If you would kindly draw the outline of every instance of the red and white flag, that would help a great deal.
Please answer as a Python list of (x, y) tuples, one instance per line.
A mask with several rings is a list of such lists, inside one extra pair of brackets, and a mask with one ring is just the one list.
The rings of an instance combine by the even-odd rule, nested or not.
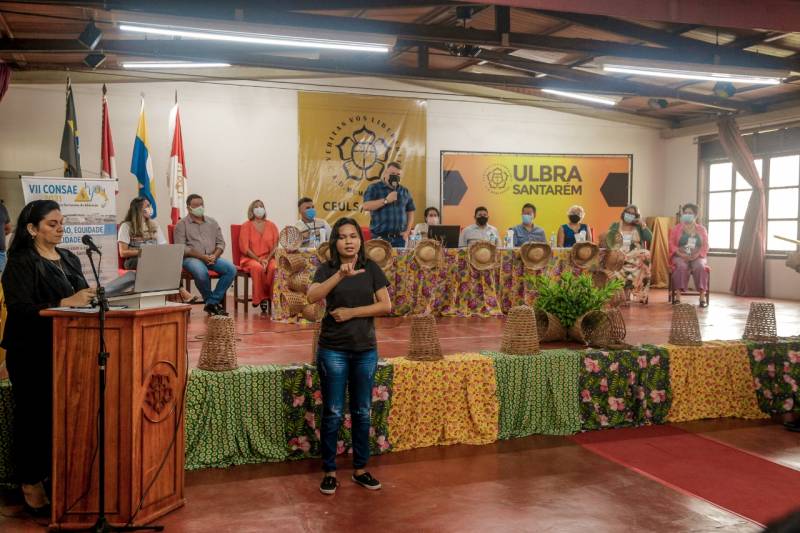
[(170, 113), (170, 140), (171, 148), (168, 172), (168, 187), (170, 192), (171, 212), (171, 216), (172, 224), (176, 224), (182, 217), (186, 216), (186, 209), (187, 183), (186, 168), (179, 111), (179, 107), (177, 101)]
[(101, 177), (108, 179), (117, 179), (117, 175), (115, 163), (115, 154), (110, 123), (108, 104), (106, 94), (107, 90), (104, 83), (102, 90), (103, 94), (102, 101), (102, 115), (101, 138)]

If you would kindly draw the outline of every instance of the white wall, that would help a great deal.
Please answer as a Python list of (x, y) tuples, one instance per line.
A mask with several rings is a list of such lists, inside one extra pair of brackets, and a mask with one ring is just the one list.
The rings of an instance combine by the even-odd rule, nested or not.
[[(120, 181), (119, 216), (136, 193), (136, 181), (128, 169), (138, 119), (140, 94), (145, 93), (149, 141), (157, 182), (156, 195), (164, 220), (169, 207), (166, 174), (168, 154), (168, 115), (177, 88), (179, 94), (190, 191), (204, 195), (208, 213), (224, 226), (242, 221), (247, 204), (257, 196), (266, 202), (269, 215), (280, 227), (296, 220), (298, 138), (297, 85), (283, 84), (284, 89), (255, 86), (253, 82), (231, 85), (162, 82), (109, 84), (109, 103)], [(427, 187), (429, 205), (439, 205), (440, 150), (552, 153), (633, 153), (633, 198), (645, 214), (659, 213), (663, 188), (663, 143), (656, 130), (523, 106), (493, 103), (467, 97), (457, 97), (458, 101), (428, 100)], [(64, 87), (55, 85), (12, 85), (0, 106), (0, 170), (52, 170), (41, 175), (59, 175), (62, 165), (58, 155), (64, 115)], [(100, 128), (100, 85), (74, 85), (84, 174), (89, 177), (99, 172)], [(389, 88), (398, 97), (415, 86), (383, 80), (338, 78), (334, 80), (314, 80), (313, 84), (334, 84), (351, 87), (370, 87), (376, 90), (324, 89), (378, 94)]]

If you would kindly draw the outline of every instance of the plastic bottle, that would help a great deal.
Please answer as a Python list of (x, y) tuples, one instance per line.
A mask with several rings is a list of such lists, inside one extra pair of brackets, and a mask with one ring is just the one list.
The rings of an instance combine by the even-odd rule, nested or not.
[(505, 248), (510, 249), (514, 248), (514, 234), (513, 229), (509, 229), (507, 232), (505, 240)]
[(556, 246), (556, 236), (555, 232), (551, 232), (550, 243), (551, 249), (554, 249)]

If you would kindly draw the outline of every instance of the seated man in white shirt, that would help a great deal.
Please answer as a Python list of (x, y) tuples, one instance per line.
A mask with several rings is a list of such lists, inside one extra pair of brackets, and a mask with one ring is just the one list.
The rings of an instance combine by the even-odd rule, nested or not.
[(312, 237), (316, 237), (316, 245), (320, 244), (328, 240), (331, 234), (331, 229), (328, 223), (323, 219), (316, 218), (316, 212), (313, 200), (307, 197), (303, 197), (298, 202), (298, 209), (300, 216), (300, 220), (294, 225), (301, 233), (303, 241), (301, 247), (309, 247), (311, 244)]
[(459, 242), (459, 247), (468, 247), (472, 242), (481, 241), (489, 241), (496, 244), (498, 241), (498, 232), (496, 228), (488, 224), (489, 216), (487, 208), (481, 206), (476, 208), (474, 215), (476, 223), (463, 229), (460, 235)]

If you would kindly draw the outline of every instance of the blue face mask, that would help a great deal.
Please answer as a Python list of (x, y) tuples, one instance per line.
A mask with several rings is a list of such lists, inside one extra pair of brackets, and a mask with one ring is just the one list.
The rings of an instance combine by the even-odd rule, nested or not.
[(683, 214), (681, 217), (681, 221), (685, 224), (689, 224), (693, 223), (695, 219), (695, 215), (691, 214)]
[(306, 217), (310, 219), (314, 219), (316, 216), (316, 211), (314, 208), (310, 208), (305, 211), (306, 215)]
[(525, 214), (522, 215), (522, 220), (523, 224), (529, 225), (532, 224), (533, 220), (533, 215)]

